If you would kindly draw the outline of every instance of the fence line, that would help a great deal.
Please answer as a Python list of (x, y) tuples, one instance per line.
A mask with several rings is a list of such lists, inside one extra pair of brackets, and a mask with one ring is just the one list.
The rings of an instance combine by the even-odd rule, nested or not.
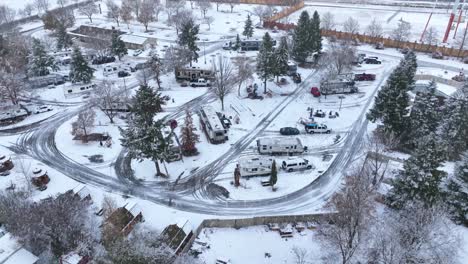
[(427, 80), (431, 81), (433, 80), (438, 83), (446, 84), (454, 87), (459, 88), (463, 87), (463, 82), (459, 82), (454, 80), (452, 80), (437, 76), (425, 74), (418, 74), (416, 75), (415, 76), (415, 80)]

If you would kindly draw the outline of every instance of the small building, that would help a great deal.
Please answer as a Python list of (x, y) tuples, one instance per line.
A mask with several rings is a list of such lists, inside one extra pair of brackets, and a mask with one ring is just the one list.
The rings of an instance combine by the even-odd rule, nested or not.
[(0, 155), (0, 172), (5, 172), (3, 171), (11, 170), (14, 166), (13, 161), (12, 163), (11, 157), (4, 155)]
[(90, 262), (90, 258), (87, 256), (81, 256), (77, 253), (72, 251), (72, 252), (69, 253), (60, 257), (59, 262), (61, 264), (86, 264)]
[(50, 182), (50, 179), (48, 175), (46, 170), (38, 168), (34, 168), (36, 169), (33, 169), (33, 174), (31, 178), (33, 185), (40, 187), (46, 185)]
[(192, 238), (193, 234), (193, 228), (189, 220), (183, 219), (185, 220), (180, 220), (175, 224), (170, 225), (165, 228), (162, 233), (162, 236), (167, 245), (173, 250), (174, 250), (175, 254), (179, 254), (187, 244), (190, 239)]
[(9, 233), (1, 229), (0, 230), (0, 264), (34, 264), (38, 262), (38, 257), (22, 247), (14, 237)]
[(73, 195), (73, 196), (78, 198), (82, 201), (88, 201), (92, 202), (92, 200), (91, 195), (89, 190), (85, 184), (79, 184), (74, 188), (68, 191), (67, 194)]
[(66, 80), (65, 77), (59, 74), (48, 74), (50, 75), (33, 77), (28, 78), (28, 82), (32, 89), (33, 88), (40, 88), (45, 87), (49, 85), (57, 85), (64, 84)]
[(80, 25), (79, 27), (75, 29), (68, 32), (69, 35), (73, 37), (77, 37), (81, 42), (89, 42), (98, 40), (99, 41), (103, 41), (108, 42), (109, 45), (110, 43), (112, 38), (112, 34), (116, 33), (119, 35), (121, 35), (125, 33), (114, 28), (106, 28), (87, 25)]
[(136, 202), (132, 202), (127, 204), (123, 207), (121, 207), (112, 212), (110, 216), (106, 219), (105, 224), (119, 231), (122, 235), (127, 236), (133, 229), (136, 224), (143, 221), (143, 217), (142, 212), (140, 208)]
[(261, 176), (270, 175), (271, 173), (272, 168), (273, 158), (265, 157), (261, 156), (255, 157), (249, 156), (251, 157), (243, 157), (238, 160), (238, 163), (241, 177)]
[(154, 47), (157, 43), (156, 39), (148, 36), (143, 36), (132, 34), (124, 34), (120, 35), (121, 40), (125, 43), (125, 46), (129, 49), (139, 49), (143, 50), (147, 48), (152, 46)]

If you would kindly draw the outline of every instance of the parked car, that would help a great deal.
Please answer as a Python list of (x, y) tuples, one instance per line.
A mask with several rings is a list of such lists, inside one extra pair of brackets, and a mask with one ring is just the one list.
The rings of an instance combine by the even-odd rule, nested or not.
[(379, 64), (383, 63), (379, 60), (378, 59), (369, 57), (370, 58), (365, 58), (364, 61), (365, 64)]
[(98, 57), (94, 59), (93, 58), (92, 64), (95, 65), (105, 64), (108, 63), (115, 62), (115, 57), (111, 56), (105, 56), (103, 57)]
[(37, 114), (45, 112), (51, 111), (54, 109), (49, 106), (43, 105), (38, 107), (37, 107), (34, 112), (35, 113)]
[(119, 78), (126, 77), (130, 76), (130, 73), (126, 71), (120, 71), (119, 70), (118, 75)]
[(302, 158), (291, 158), (287, 160), (283, 160), (281, 168), (288, 172), (292, 172), (296, 170), (307, 170), (312, 169), (315, 167), (311, 164), (308, 163), (310, 162), (306, 159)]
[(202, 78), (199, 79), (194, 81), (192, 81), (190, 82), (190, 86), (193, 87), (204, 87), (208, 86), (208, 88), (211, 84), (210, 81)]
[(321, 110), (316, 110), (313, 116), (316, 117), (318, 117), (322, 118), (326, 116), (326, 113)]
[(437, 59), (444, 59), (444, 58), (443, 54), (439, 51), (436, 51), (432, 53), (432, 58)]
[(320, 97), (321, 94), (319, 88), (317, 87), (312, 87), (311, 90), (311, 94), (315, 97)]
[(280, 129), (280, 134), (283, 135), (296, 135), (300, 134), (300, 132), (297, 128), (289, 127), (284, 127)]
[(5, 177), (6, 176), (10, 175), (10, 171), (3, 171), (5, 172), (1, 172), (0, 175), (1, 176)]
[(306, 132), (311, 134), (318, 133), (325, 133), (327, 134), (331, 133), (331, 129), (329, 129), (326, 125), (322, 124), (318, 124), (314, 123), (313, 124), (309, 124), (305, 125), (305, 128)]
[(374, 81), (376, 79), (376, 75), (374, 74), (369, 74), (363, 73), (361, 74), (355, 74), (354, 79), (356, 81)]
[(379, 50), (383, 50), (384, 48), (384, 44), (382, 43), (378, 43), (375, 45), (375, 49)]
[(302, 79), (301, 80), (301, 75), (298, 73), (296, 73), (292, 75), (292, 80), (293, 78), (294, 83), (301, 83)]
[(137, 50), (135, 50), (133, 54), (133, 56), (139, 56), (142, 52), (143, 54), (143, 50), (139, 49)]

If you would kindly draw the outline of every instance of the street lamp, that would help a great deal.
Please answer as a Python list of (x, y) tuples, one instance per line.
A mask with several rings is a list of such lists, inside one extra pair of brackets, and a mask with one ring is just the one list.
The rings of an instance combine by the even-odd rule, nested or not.
[(204, 64), (206, 64), (206, 57), (205, 46), (205, 42), (203, 39), (203, 50), (204, 54), (203, 52), (204, 56)]

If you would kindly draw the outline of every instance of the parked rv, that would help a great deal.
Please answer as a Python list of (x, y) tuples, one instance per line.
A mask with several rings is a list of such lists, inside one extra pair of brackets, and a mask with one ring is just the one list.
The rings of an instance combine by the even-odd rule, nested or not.
[(260, 154), (298, 154), (302, 153), (307, 150), (307, 147), (303, 146), (301, 140), (298, 138), (293, 137), (289, 138), (281, 137), (275, 137), (273, 138), (261, 138), (257, 140), (257, 147)]
[(350, 79), (336, 79), (334, 80), (330, 80), (322, 81), (320, 84), (320, 90), (323, 95), (333, 94), (354, 93), (358, 91), (357, 87), (355, 87), (355, 81)]
[(180, 67), (182, 68), (177, 68), (175, 71), (175, 75), (177, 80), (183, 80), (190, 81), (197, 80), (201, 78), (208, 80), (212, 80), (214, 77), (214, 73), (212, 69), (210, 68), (190, 67)]
[(87, 92), (89, 92), (96, 87), (96, 84), (90, 83), (88, 84), (73, 84), (69, 86), (65, 86), (64, 89), (64, 91), (65, 95), (70, 94), (77, 94)]
[(287, 75), (290, 76), (295, 76), (297, 73), (297, 64), (291, 61), (288, 61), (288, 66)]
[(203, 106), (199, 112), (200, 120), (202, 126), (210, 142), (214, 144), (223, 143), (228, 140), (227, 131), (221, 122), (216, 112), (213, 107), (209, 106)]
[[(260, 39), (246, 39), (241, 41), (240, 45), (241, 51), (257, 51), (259, 50), (261, 45), (262, 45), (262, 40)], [(274, 47), (276, 44), (276, 40), (272, 40)]]
[(244, 157), (239, 159), (238, 163), (241, 177), (263, 176), (272, 174), (271, 173), (271, 171), (273, 160), (272, 158), (259, 156), (257, 157)]
[(291, 172), (299, 170), (307, 170), (312, 169), (315, 167), (311, 164), (310, 164), (308, 160), (303, 158), (289, 158), (291, 159), (284, 160), (282, 163), (282, 169), (288, 172)]
[(39, 88), (46, 87), (50, 85), (57, 85), (64, 84), (65, 82), (65, 77), (61, 75), (57, 74), (51, 74), (44, 76), (32, 77), (28, 78), (29, 85), (33, 88)]

